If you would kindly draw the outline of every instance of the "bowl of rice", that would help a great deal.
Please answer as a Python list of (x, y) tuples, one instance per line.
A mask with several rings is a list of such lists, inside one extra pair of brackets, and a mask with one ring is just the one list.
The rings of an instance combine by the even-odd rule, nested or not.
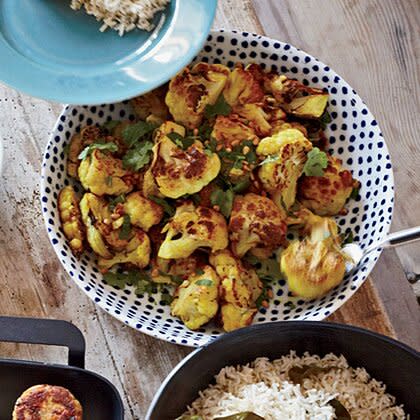
[(296, 420), (315, 419), (420, 419), (420, 411), (417, 403), (420, 395), (420, 354), (402, 343), (370, 331), (355, 327), (324, 322), (292, 321), (256, 325), (227, 334), (190, 354), (174, 368), (158, 390), (148, 411), (147, 420), (168, 419), (196, 420), (237, 419), (292, 419)]

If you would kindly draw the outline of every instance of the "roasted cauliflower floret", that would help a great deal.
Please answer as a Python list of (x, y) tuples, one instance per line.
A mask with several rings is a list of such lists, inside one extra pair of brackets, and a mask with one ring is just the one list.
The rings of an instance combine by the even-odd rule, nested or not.
[(321, 89), (308, 87), (296, 80), (289, 79), (283, 75), (269, 74), (266, 79), (265, 85), (268, 90), (272, 94), (287, 113), (303, 118), (320, 118), (324, 112), (326, 108), (328, 100), (328, 93), (326, 93)]
[(198, 63), (190, 69), (186, 68), (170, 81), (169, 88), (166, 98), (166, 103), (175, 121), (181, 123), (189, 128), (195, 128), (199, 126), (203, 118), (205, 107), (215, 103), (224, 88), (230, 72), (228, 68), (222, 65), (216, 64)]
[(280, 209), (273, 201), (266, 197), (252, 193), (249, 193), (243, 196), (239, 195), (235, 197), (229, 224), (230, 240), (232, 250), (237, 256), (242, 257), (249, 251), (260, 257), (268, 257), (284, 242), (287, 229), (285, 212)]
[(94, 143), (97, 139), (101, 137), (102, 133), (100, 128), (95, 126), (87, 126), (81, 129), (80, 133), (76, 133), (72, 138), (69, 144), (67, 156), (67, 172), (71, 177), (78, 178), (78, 169), (80, 164), (79, 155), (87, 145)]
[(182, 320), (187, 327), (193, 330), (197, 329), (212, 319), (216, 314), (218, 310), (218, 291), (220, 280), (213, 268), (209, 266), (204, 266), (201, 274), (192, 274), (177, 288), (174, 295), (174, 299), (171, 305), (171, 311), (172, 315), (177, 316)]
[(86, 235), (88, 243), (94, 252), (98, 255), (105, 258), (111, 258), (112, 254), (109, 249), (107, 244), (102, 234), (105, 223), (104, 222), (110, 215), (106, 201), (102, 198), (98, 197), (91, 193), (85, 193), (80, 202), (80, 209), (83, 222), (86, 228)]
[(264, 97), (264, 91), (261, 83), (255, 73), (248, 67), (244, 68), (243, 64), (237, 64), (234, 70), (230, 74), (223, 92), (226, 102), (233, 107), (246, 104), (263, 102)]
[(62, 228), (66, 237), (69, 241), (69, 245), (75, 255), (78, 256), (83, 252), (84, 248), (83, 244), (85, 239), (85, 231), (79, 207), (79, 201), (72, 186), (66, 186), (60, 192), (58, 198), (58, 206), (60, 218), (62, 224)]
[(307, 158), (306, 155), (312, 148), (312, 144), (303, 134), (300, 130), (291, 128), (278, 132), (269, 137), (262, 139), (257, 148), (257, 154), (264, 158), (270, 157), (269, 161), (261, 165), (258, 174), (265, 190), (269, 192), (274, 201), (279, 207), (284, 207), (287, 211), (294, 203), (296, 198), (297, 182), (302, 173)]
[(250, 104), (234, 107), (234, 112), (238, 114), (241, 118), (245, 120), (249, 126), (253, 129), (258, 136), (262, 137), (270, 135), (271, 131), (271, 125), (269, 121), (271, 116), (263, 109), (263, 107), (256, 104)]
[(299, 181), (298, 186), (298, 199), (302, 205), (306, 207), (318, 215), (323, 216), (333, 216), (343, 212), (345, 204), (354, 189), (359, 186), (359, 182), (353, 178), (351, 172), (343, 168), (341, 164), (341, 160), (327, 154), (328, 158), (328, 166), (324, 171), (322, 176), (302, 176)]
[(78, 171), (80, 181), (85, 189), (97, 195), (101, 196), (106, 194), (111, 195), (118, 195), (130, 192), (133, 188), (133, 174), (129, 171), (124, 169), (121, 160), (114, 157), (95, 148), (92, 153), (83, 160), (80, 165)]
[(196, 208), (192, 203), (188, 202), (178, 207), (174, 216), (162, 230), (166, 235), (165, 239), (160, 248), (158, 254), (159, 257), (168, 259), (175, 258), (185, 258), (191, 255), (197, 248), (204, 247), (208, 247), (213, 251), (215, 251), (226, 248), (228, 244), (228, 235), (226, 222), (223, 216), (218, 212), (214, 210), (200, 206)]
[(184, 136), (186, 130), (181, 126), (171, 122), (166, 122), (159, 129), (153, 151), (154, 155), (151, 170), (153, 176), (161, 194), (167, 197), (174, 198), (178, 198), (186, 194), (193, 194), (199, 191), (213, 180), (218, 174), (220, 170), (220, 160), (217, 154), (213, 153), (209, 155), (205, 152), (203, 144), (199, 141), (195, 141), (186, 151), (176, 145), (168, 136), (171, 132)]
[(169, 118), (169, 111), (167, 106), (165, 102), (165, 97), (168, 89), (166, 84), (157, 88), (149, 92), (137, 97), (133, 98), (130, 102), (133, 107), (135, 115), (141, 120), (145, 120), (151, 115), (157, 118), (163, 122)]
[(138, 192), (132, 192), (127, 196), (123, 205), (124, 213), (129, 215), (131, 224), (138, 227), (147, 232), (152, 226), (158, 224), (161, 220), (163, 216), (163, 210), (161, 206), (151, 200), (144, 197)]
[(254, 131), (251, 127), (240, 120), (237, 115), (230, 115), (227, 117), (218, 115), (216, 119), (211, 136), (224, 148), (231, 148), (239, 145), (246, 140), (257, 141), (259, 140)]
[(343, 280), (345, 273), (345, 258), (341, 250), (341, 240), (339, 235), (337, 226), (333, 219), (319, 216), (311, 214), (307, 211), (308, 216), (304, 218), (305, 227), (303, 232), (309, 235), (300, 240), (295, 240), (282, 252), (280, 266), (289, 286), (289, 290), (294, 294), (304, 299), (312, 299), (320, 297), (336, 286)]
[(220, 288), (220, 297), (222, 302), (221, 311), (221, 317), (224, 330), (229, 331), (246, 326), (250, 324), (257, 310), (255, 302), (262, 292), (262, 284), (254, 270), (251, 268), (245, 268), (239, 259), (234, 257), (232, 253), (228, 250), (223, 250), (210, 255), (210, 263), (215, 269), (221, 281)]
[(180, 284), (175, 282), (174, 279), (177, 280), (181, 279), (185, 280), (191, 275), (199, 271), (204, 264), (202, 260), (195, 255), (188, 256), (190, 257), (169, 260), (158, 257), (151, 263), (152, 265), (151, 275), (154, 282), (170, 284)]
[(104, 272), (108, 270), (113, 266), (117, 264), (127, 264), (139, 268), (143, 268), (148, 265), (150, 260), (151, 246), (150, 241), (146, 233), (139, 229), (132, 229), (133, 235), (126, 247), (123, 251), (115, 253), (111, 258), (100, 257), (98, 260), (98, 264), (101, 271)]

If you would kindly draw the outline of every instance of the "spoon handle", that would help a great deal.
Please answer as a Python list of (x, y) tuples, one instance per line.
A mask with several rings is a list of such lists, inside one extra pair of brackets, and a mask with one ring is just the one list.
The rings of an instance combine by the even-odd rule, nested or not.
[(410, 228), (389, 234), (383, 240), (374, 243), (370, 246), (365, 249), (364, 253), (366, 254), (377, 248), (397, 246), (397, 245), (406, 244), (420, 239), (420, 226)]

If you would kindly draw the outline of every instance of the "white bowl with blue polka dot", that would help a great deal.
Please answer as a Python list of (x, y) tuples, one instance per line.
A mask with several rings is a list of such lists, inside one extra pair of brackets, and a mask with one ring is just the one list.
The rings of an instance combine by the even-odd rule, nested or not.
[[(376, 121), (356, 92), (330, 68), (310, 55), (288, 44), (250, 33), (219, 31), (210, 34), (203, 49), (196, 59), (233, 66), (238, 61), (245, 63), (256, 62), (271, 70), (275, 70), (309, 85), (327, 89), (330, 95), (328, 109), (333, 119), (326, 132), (330, 145), (331, 153), (343, 160), (344, 166), (352, 171), (354, 177), (360, 181), (362, 186), (358, 197), (347, 204), (348, 214), (336, 218), (342, 232), (351, 229), (363, 248), (388, 234), (392, 218), (394, 195), (393, 173), (388, 150)], [(134, 118), (131, 106), (126, 102), (116, 104), (96, 106), (67, 106), (59, 118), (45, 152), (42, 169), (41, 197), (42, 211), (50, 240), (60, 261), (75, 283), (99, 306), (124, 323), (142, 332), (167, 341), (188, 346), (202, 346), (224, 332), (211, 323), (197, 331), (188, 330), (180, 320), (170, 315), (170, 308), (160, 302), (160, 294), (136, 296), (132, 288), (127, 287), (123, 290), (107, 285), (96, 267), (94, 254), (85, 253), (79, 260), (73, 256), (61, 229), (57, 206), (57, 197), (61, 188), (75, 182), (67, 176), (65, 149), (73, 134), (86, 124), (102, 124), (108, 120)], [(320, 299), (304, 301), (289, 294), (285, 280), (279, 279), (273, 286), (273, 297), (268, 308), (259, 309), (253, 323), (287, 320), (322, 320), (342, 306), (361, 286), (371, 271), (380, 254), (377, 250), (364, 259), (359, 267), (344, 279), (342, 283)]]

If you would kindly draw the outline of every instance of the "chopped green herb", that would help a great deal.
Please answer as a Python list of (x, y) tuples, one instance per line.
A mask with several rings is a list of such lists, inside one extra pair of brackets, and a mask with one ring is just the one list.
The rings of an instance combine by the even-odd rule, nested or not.
[(70, 150), (70, 142), (68, 143), (64, 146), (63, 151), (65, 155), (68, 155)]
[(109, 203), (109, 209), (112, 213), (114, 211), (118, 203), (124, 203), (126, 198), (124, 193), (120, 195), (112, 199)]
[(210, 139), (213, 128), (211, 125), (206, 122), (203, 122), (198, 129), (198, 136), (205, 141)]
[(231, 188), (224, 192), (221, 188), (217, 188), (211, 193), (210, 200), (213, 206), (217, 205), (223, 215), (227, 218), (229, 218), (232, 210), (234, 195), (234, 193)]
[(296, 309), (296, 307), (295, 303), (294, 303), (290, 301), (289, 301), (285, 303), (285, 306), (288, 306), (291, 310)]
[(245, 158), (249, 164), (250, 163), (253, 164), (257, 162), (257, 159), (256, 148), (252, 141), (250, 140), (245, 140), (238, 146), (236, 147), (242, 147), (242, 149), (243, 151), (243, 147), (247, 146), (250, 149), (248, 153), (245, 154)]
[(216, 149), (218, 144), (216, 139), (215, 138), (211, 138), (208, 143), (207, 145), (207, 149), (211, 151), (212, 153), (216, 153)]
[(239, 194), (247, 190), (251, 184), (251, 182), (249, 176), (247, 176), (247, 177), (237, 183), (232, 186), (232, 191), (235, 193)]
[(119, 233), (119, 239), (124, 240), (128, 239), (130, 235), (131, 231), (131, 222), (130, 217), (128, 214), (124, 214), (123, 219), (123, 221), (120, 232)]
[(204, 112), (205, 118), (210, 119), (217, 116), (217, 115), (221, 115), (225, 116), (229, 115), (231, 111), (231, 107), (230, 106), (226, 101), (223, 95), (222, 93), (218, 98), (214, 105), (206, 105)]
[(103, 277), (105, 282), (110, 285), (119, 287), (123, 288), (127, 285), (136, 285), (139, 278), (139, 272), (133, 270), (126, 273), (110, 272), (105, 273)]
[(153, 147), (153, 143), (150, 141), (143, 141), (145, 142), (138, 143), (125, 154), (122, 160), (124, 168), (133, 170), (138, 171), (150, 162), (151, 156), (151, 151)]
[(303, 171), (304, 175), (310, 176), (323, 177), (324, 173), (323, 169), (327, 168), (328, 164), (328, 158), (325, 152), (321, 151), (318, 147), (314, 147), (307, 155), (307, 160), (304, 166)]
[(351, 200), (352, 199), (356, 199), (358, 197), (360, 190), (360, 186), (356, 187), (354, 187), (350, 195)]
[(204, 270), (200, 269), (202, 268), (197, 268), (195, 272), (196, 275), (202, 275), (204, 274)]
[(267, 282), (276, 281), (283, 278), (280, 269), (280, 265), (276, 258), (259, 259), (251, 254), (246, 254), (245, 260), (252, 265), (253, 265), (256, 272), (261, 281)]
[(354, 236), (352, 231), (350, 229), (348, 232), (341, 235), (340, 234), (342, 241), (342, 245), (344, 245), (349, 244), (354, 242)]
[(107, 143), (103, 142), (99, 142), (97, 143), (93, 143), (89, 145), (79, 154), (78, 158), (79, 160), (83, 160), (87, 158), (95, 149), (106, 151), (114, 152), (118, 151), (118, 147), (115, 143), (111, 142), (107, 142)]
[(138, 123), (128, 125), (123, 131), (122, 136), (125, 143), (130, 147), (131, 147), (138, 141), (143, 139), (146, 135), (151, 134), (156, 127), (156, 125), (148, 122), (142, 121), (136, 122)]
[(111, 120), (106, 122), (101, 127), (109, 133), (111, 133), (120, 123), (120, 121), (115, 120)]
[(324, 130), (327, 126), (332, 120), (331, 116), (327, 110), (326, 109), (319, 119), (321, 127)]
[(258, 309), (261, 308), (262, 305), (264, 301), (268, 301), (269, 299), (268, 293), (268, 289), (264, 284), (260, 295), (259, 296), (256, 300), (255, 302), (256, 306)]
[(172, 141), (179, 147), (184, 150), (187, 150), (190, 146), (194, 144), (196, 137), (192, 136), (184, 137), (178, 133), (174, 132), (167, 134), (167, 137)]
[(112, 176), (107, 176), (105, 179), (105, 181), (106, 185), (110, 187), (112, 186), (113, 178)]
[(150, 294), (154, 292), (154, 287), (152, 282), (148, 280), (144, 279), (142, 279), (138, 281), (136, 287), (135, 292), (137, 295), (146, 293)]
[(149, 196), (148, 198), (156, 203), (162, 207), (165, 213), (170, 217), (172, 217), (175, 213), (175, 207), (172, 206), (169, 202), (162, 198), (155, 196)]
[(170, 293), (166, 292), (162, 292), (161, 295), (161, 304), (166, 305), (170, 305), (172, 302), (174, 298)]
[(205, 286), (209, 287), (213, 285), (213, 281), (210, 279), (201, 279), (197, 281), (196, 284), (197, 285), (201, 286)]

